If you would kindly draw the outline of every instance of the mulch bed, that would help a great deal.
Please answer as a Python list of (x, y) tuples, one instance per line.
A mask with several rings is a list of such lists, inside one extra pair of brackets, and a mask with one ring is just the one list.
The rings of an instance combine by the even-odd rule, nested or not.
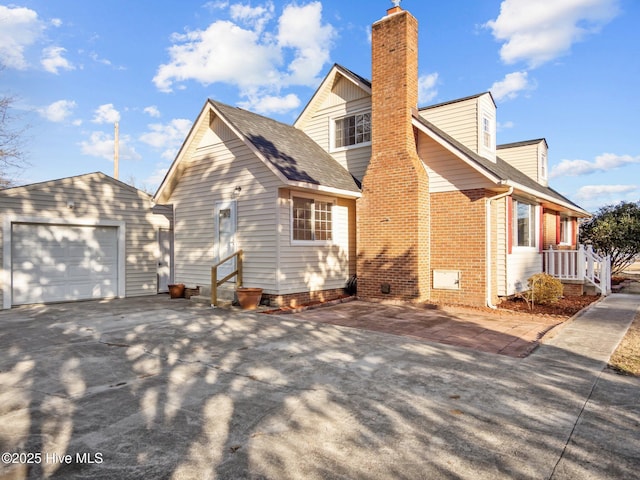
[(560, 299), (557, 303), (548, 305), (542, 305), (534, 304), (531, 308), (526, 301), (520, 298), (509, 299), (502, 302), (498, 305), (499, 309), (509, 310), (513, 311), (538, 315), (551, 315), (565, 317), (571, 317), (587, 306), (601, 298), (600, 296), (590, 295), (584, 295), (580, 296), (566, 296)]

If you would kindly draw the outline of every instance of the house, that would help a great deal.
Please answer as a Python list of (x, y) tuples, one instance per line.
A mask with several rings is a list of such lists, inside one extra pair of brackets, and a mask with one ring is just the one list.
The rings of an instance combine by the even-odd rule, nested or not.
[[(565, 265), (564, 273), (582, 287), (585, 281), (576, 262), (578, 220), (590, 214), (547, 185), (548, 148), (545, 139), (496, 146), (496, 106), (489, 92), (418, 109), (418, 31), (416, 19), (398, 6), (372, 26), (372, 81), (335, 64), (292, 126), (208, 99), (153, 200), (174, 206), (175, 276), (180, 283), (209, 286), (211, 266), (241, 248), (244, 253), (244, 286), (263, 288), (265, 298), (280, 305), (337, 297), (350, 277), (357, 274), (358, 296), (369, 299), (490, 305), (526, 287), (527, 279), (550, 265)], [(550, 248), (573, 255), (569, 268), (564, 259), (547, 254)], [(218, 279), (233, 271), (232, 261), (218, 267)]]
[(148, 295), (168, 290), (171, 269), (172, 213), (171, 208), (153, 205), (151, 196), (100, 172), (0, 190), (0, 254), (2, 265), (1, 276), (0, 303), (4, 309), (23, 304)]

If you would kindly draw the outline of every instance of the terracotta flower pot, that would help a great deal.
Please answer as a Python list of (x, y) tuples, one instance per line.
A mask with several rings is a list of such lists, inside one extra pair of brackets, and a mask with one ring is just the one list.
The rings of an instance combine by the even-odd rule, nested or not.
[(236, 290), (238, 301), (242, 309), (247, 310), (251, 310), (256, 309), (260, 302), (261, 297), (263, 289), (261, 288), (249, 288), (241, 287)]
[(177, 298), (184, 298), (185, 286), (184, 284), (171, 284), (167, 286), (169, 287), (170, 298), (174, 299)]

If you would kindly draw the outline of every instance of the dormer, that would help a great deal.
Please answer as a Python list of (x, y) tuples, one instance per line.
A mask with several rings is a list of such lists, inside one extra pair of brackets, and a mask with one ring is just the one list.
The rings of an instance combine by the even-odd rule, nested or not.
[(531, 178), (543, 186), (548, 186), (548, 144), (544, 138), (501, 145), (497, 146), (497, 152), (499, 157)]
[(490, 92), (480, 94), (422, 108), (418, 111), (421, 116), (478, 154), (494, 162), (496, 161), (496, 105)]

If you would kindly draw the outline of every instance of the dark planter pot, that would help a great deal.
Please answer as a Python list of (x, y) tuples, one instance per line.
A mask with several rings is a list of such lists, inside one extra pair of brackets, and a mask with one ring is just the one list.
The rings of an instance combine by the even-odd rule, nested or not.
[(246, 288), (242, 287), (237, 289), (237, 295), (238, 301), (242, 309), (247, 310), (252, 310), (256, 309), (260, 302), (261, 297), (263, 289), (261, 288)]
[(170, 298), (174, 299), (177, 298), (183, 298), (185, 293), (185, 285), (183, 284), (172, 284), (168, 285), (169, 288)]

